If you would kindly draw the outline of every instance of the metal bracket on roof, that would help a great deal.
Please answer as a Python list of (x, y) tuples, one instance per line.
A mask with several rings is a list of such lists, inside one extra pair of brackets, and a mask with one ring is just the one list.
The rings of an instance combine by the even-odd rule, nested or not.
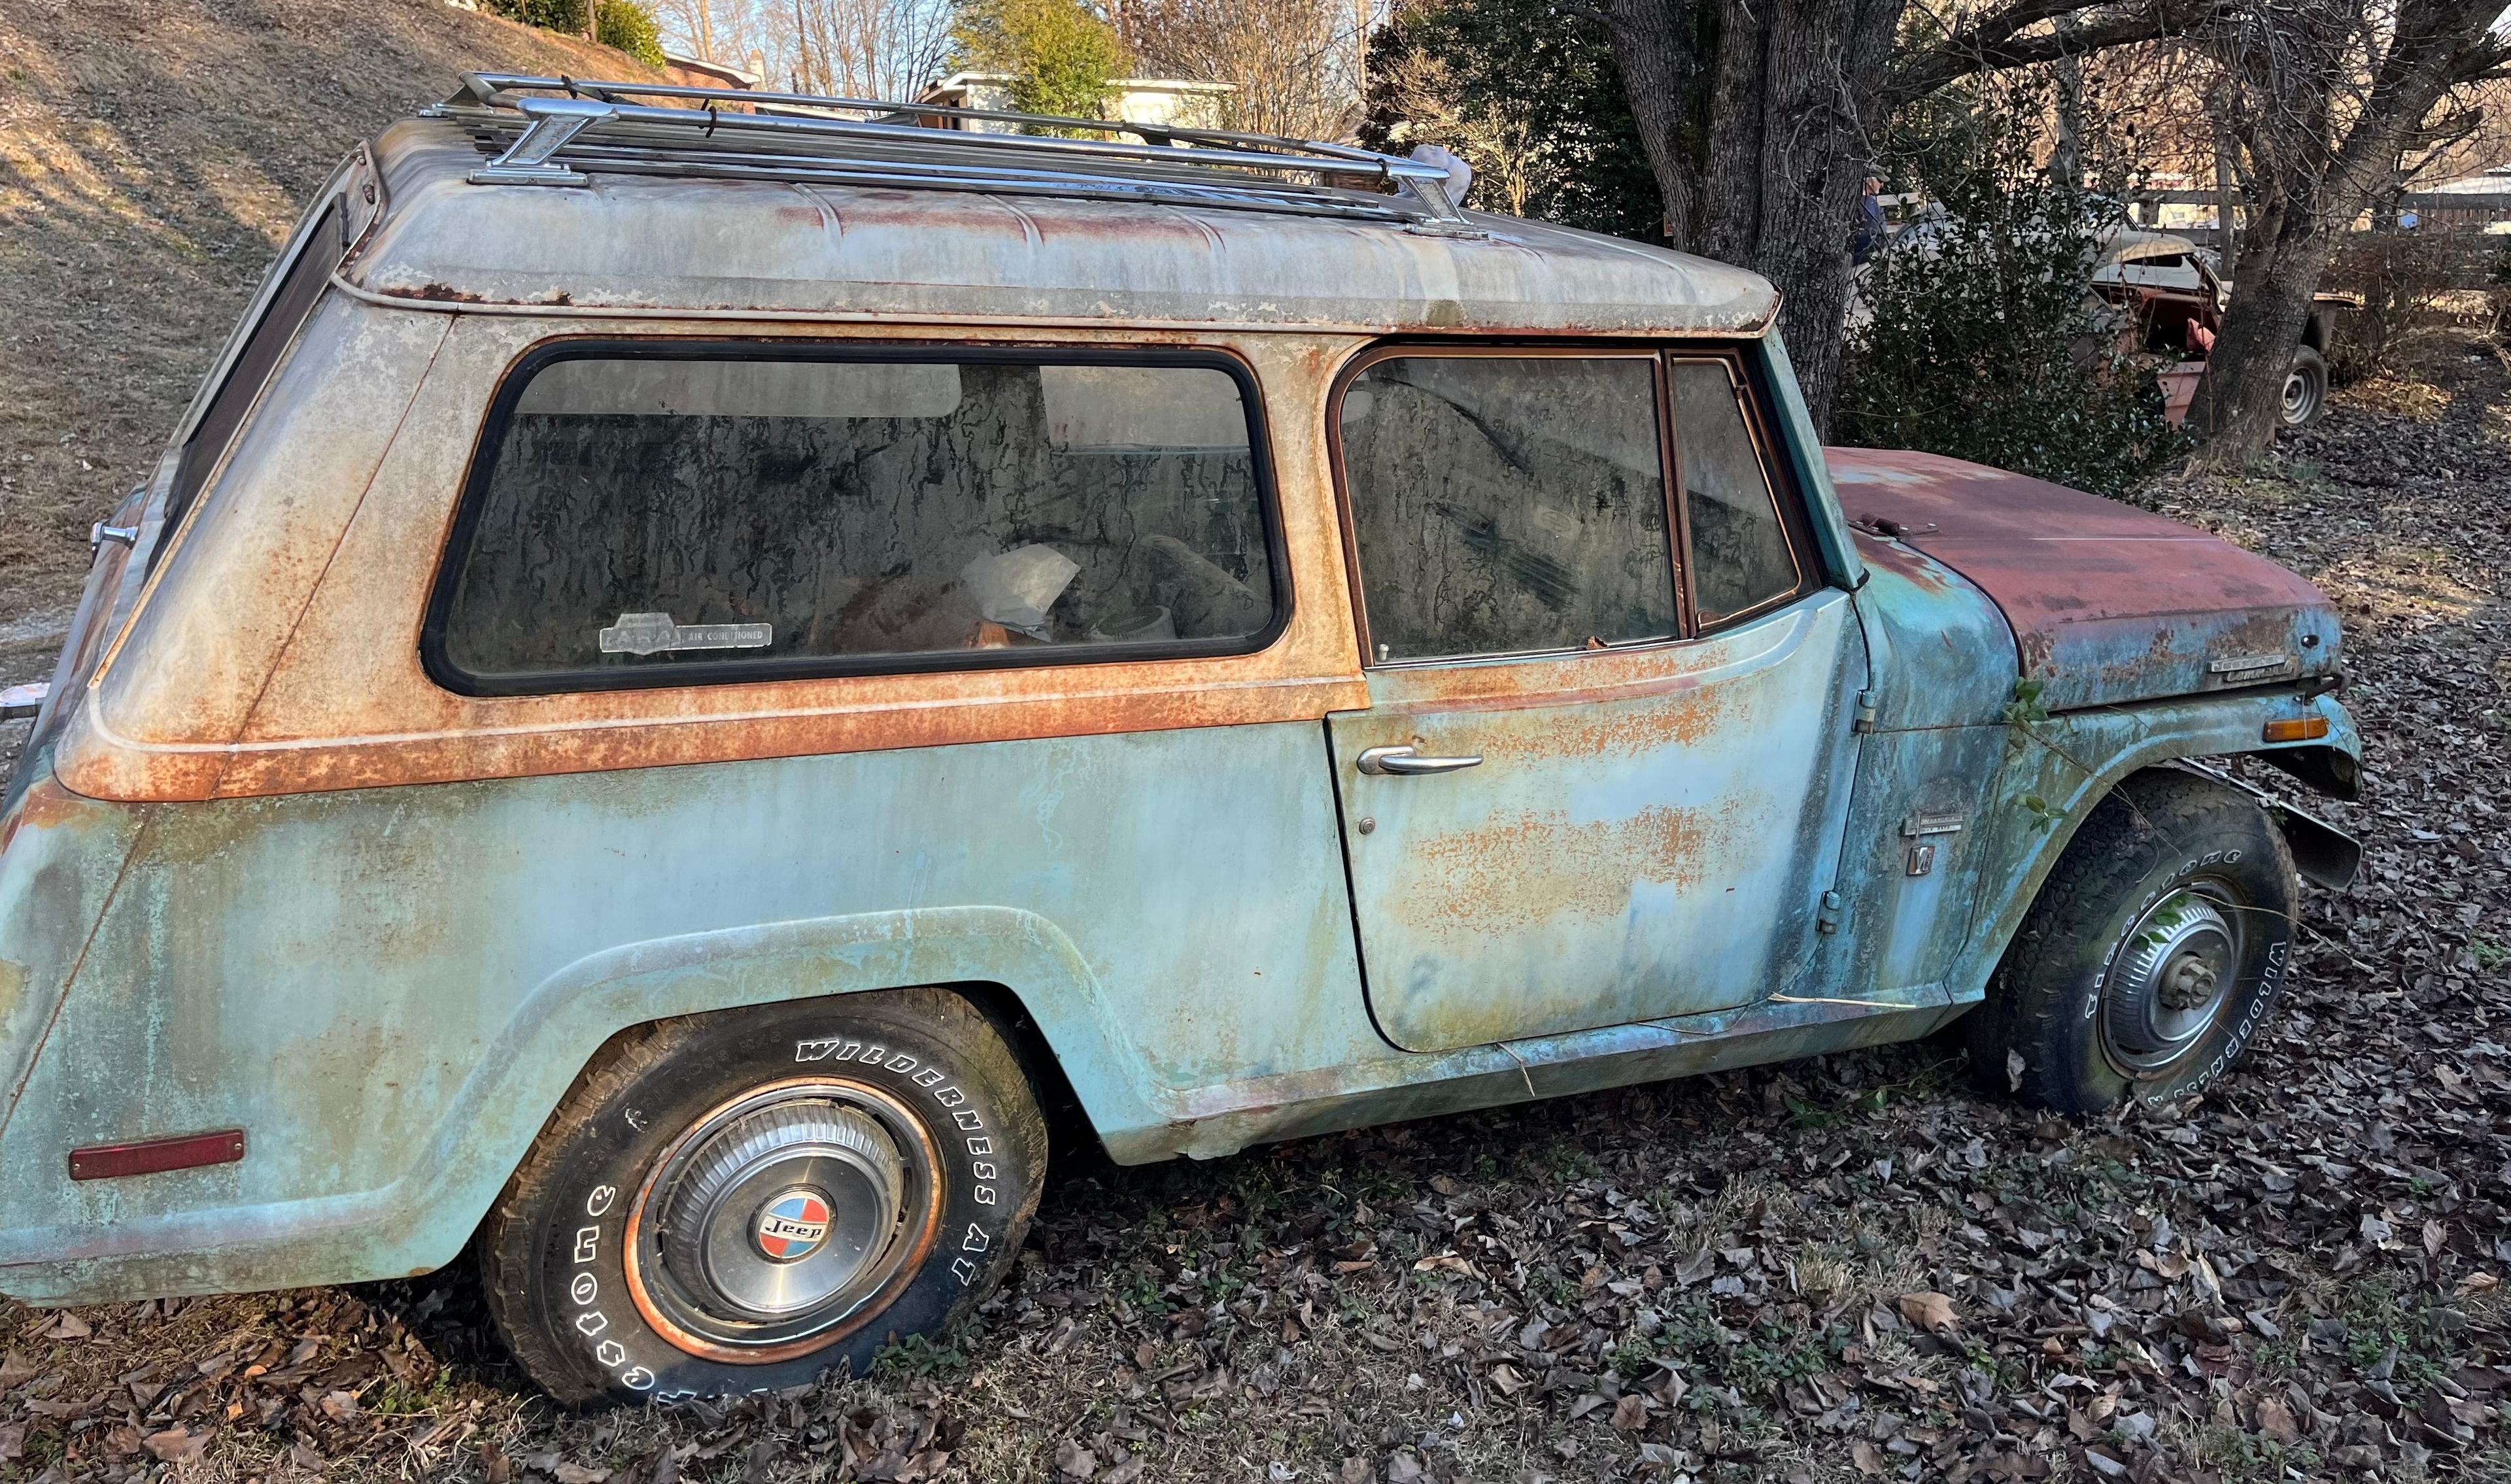
[(1416, 235), (1476, 239), (1487, 235), (1470, 225), (1449, 196), (1448, 177), (1409, 174), (1404, 177), (1404, 189), (1421, 203), (1425, 215), (1408, 224), (1407, 230)]
[(474, 184), (535, 184), (586, 186), (591, 177), (564, 165), (553, 163), (551, 158), (588, 126), (616, 118), (619, 109), (609, 102), (574, 97), (523, 97), (514, 103), (530, 121), (514, 144), (488, 164), (466, 177)]

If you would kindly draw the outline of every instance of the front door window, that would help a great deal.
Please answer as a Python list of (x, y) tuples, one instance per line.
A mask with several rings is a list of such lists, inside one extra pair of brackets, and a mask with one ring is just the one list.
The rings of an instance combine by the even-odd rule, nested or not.
[(1579, 649), (1668, 639), (1680, 628), (1657, 425), (1656, 366), (1652, 357), (1416, 357), (1382, 360), (1363, 370), (1341, 399), (1340, 436), (1374, 657), (1378, 662)]
[(1863, 657), (1843, 591), (1812, 589), (1738, 373), (1745, 362), (1694, 353), (1599, 351), (1551, 355), (1500, 349), (1381, 352), (1348, 379), (1335, 418), (1372, 704), (1328, 719), (1369, 995), (1374, 1019), (1396, 1046), (1426, 1052), (1731, 1008), (1758, 1001), (1802, 973), (1844, 817), (1852, 743), (1837, 702), (1863, 684)]

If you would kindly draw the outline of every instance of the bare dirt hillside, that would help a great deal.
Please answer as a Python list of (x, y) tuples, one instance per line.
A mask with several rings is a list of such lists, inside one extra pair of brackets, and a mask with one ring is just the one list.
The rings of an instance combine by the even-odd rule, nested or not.
[(47, 661), (87, 564), (87, 528), (144, 473), (305, 201), (357, 140), (450, 91), (457, 71), (485, 68), (610, 76), (649, 74), (621, 54), (428, 0), (8, 0), (0, 5), (0, 680), (30, 678)]

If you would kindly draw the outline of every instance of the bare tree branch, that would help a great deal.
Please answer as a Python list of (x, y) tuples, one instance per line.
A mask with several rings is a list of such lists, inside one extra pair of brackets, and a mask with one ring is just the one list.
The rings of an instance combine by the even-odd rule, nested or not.
[[(1884, 99), (1889, 107), (1903, 106), (1965, 77), (2056, 61), (2116, 47), (2191, 35), (2224, 13), (2234, 0), (2157, 0), (2151, 4), (2113, 9), (2098, 0), (2024, 0), (1965, 26), (1931, 48), (1903, 55), (1894, 61)], [(2025, 35), (2027, 29), (2063, 17), (2075, 18), (2072, 25)]]

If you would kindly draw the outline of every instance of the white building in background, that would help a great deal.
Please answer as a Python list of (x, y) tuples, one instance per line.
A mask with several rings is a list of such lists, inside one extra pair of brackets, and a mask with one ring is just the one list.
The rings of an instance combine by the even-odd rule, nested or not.
[[(1110, 118), (1144, 124), (1221, 128), (1226, 96), (1235, 90), (1231, 84), (1157, 78), (1124, 78), (1111, 80), (1105, 114)], [(1018, 111), (1010, 93), (1012, 73), (963, 72), (948, 77), (927, 88), (916, 101), (928, 104), (991, 111)], [(955, 120), (945, 125), (987, 133), (1010, 133), (1013, 126)]]

